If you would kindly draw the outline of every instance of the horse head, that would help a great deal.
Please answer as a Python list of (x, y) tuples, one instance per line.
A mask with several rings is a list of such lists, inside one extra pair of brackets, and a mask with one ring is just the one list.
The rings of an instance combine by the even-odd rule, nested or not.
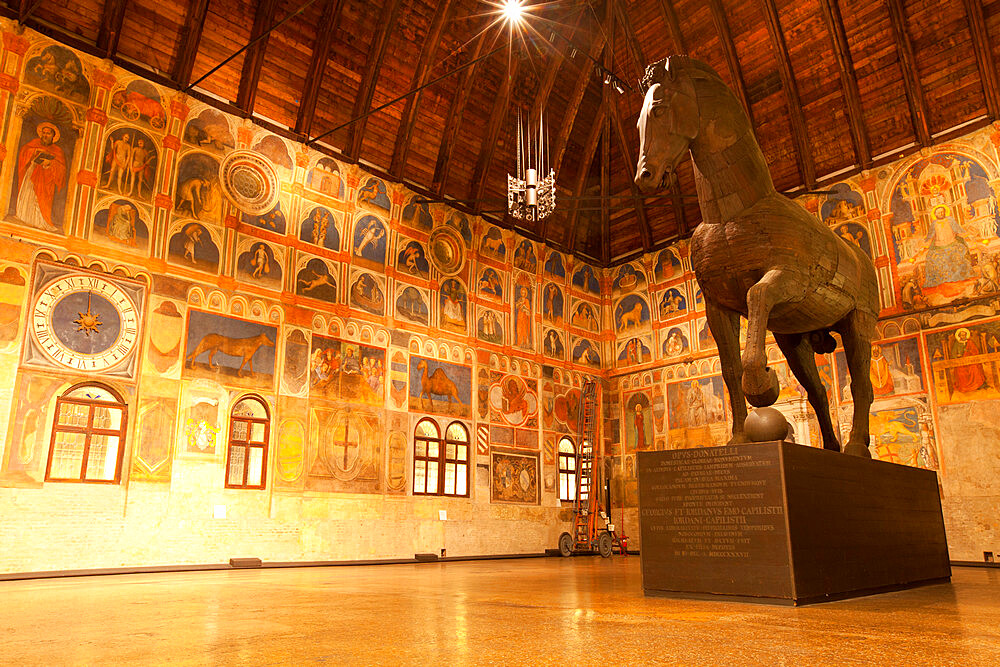
[(640, 148), (635, 181), (641, 191), (649, 191), (664, 186), (692, 141), (698, 134), (700, 122), (697, 95), (692, 77), (681, 67), (684, 57), (672, 56), (647, 67), (642, 83), (645, 96), (637, 124), (640, 138)]

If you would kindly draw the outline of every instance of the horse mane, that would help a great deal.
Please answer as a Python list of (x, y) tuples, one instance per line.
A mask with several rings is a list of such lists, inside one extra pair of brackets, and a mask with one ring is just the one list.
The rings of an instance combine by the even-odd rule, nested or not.
[(724, 82), (716, 71), (709, 65), (700, 60), (684, 55), (672, 55), (648, 65), (640, 82), (641, 90), (644, 92), (655, 83), (662, 83), (665, 77), (679, 70), (684, 72), (694, 79), (713, 80), (724, 84)]

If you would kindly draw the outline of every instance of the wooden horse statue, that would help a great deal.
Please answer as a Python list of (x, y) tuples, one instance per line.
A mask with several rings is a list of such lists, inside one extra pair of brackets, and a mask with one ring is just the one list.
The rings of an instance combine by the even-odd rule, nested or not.
[[(690, 149), (703, 221), (692, 234), (691, 262), (705, 299), (708, 324), (719, 349), (723, 376), (730, 395), (733, 417), (732, 443), (745, 442), (746, 401), (757, 407), (773, 404), (779, 391), (776, 375), (766, 364), (765, 329), (770, 330), (818, 417), (825, 449), (840, 450), (813, 353), (831, 353), (837, 345), (830, 332), (837, 331), (843, 341), (850, 373), (854, 412), (846, 453), (869, 458), (869, 410), (874, 397), (870, 379), (870, 357), (878, 307), (876, 275), (873, 264), (859, 247), (846, 243), (810, 213), (775, 190), (765, 160), (742, 104), (710, 66), (685, 56), (673, 56), (649, 66), (643, 80), (645, 97), (638, 121), (640, 144), (636, 183), (645, 192), (665, 185), (685, 151)], [(747, 341), (741, 357), (739, 345), (740, 315), (748, 319)]]

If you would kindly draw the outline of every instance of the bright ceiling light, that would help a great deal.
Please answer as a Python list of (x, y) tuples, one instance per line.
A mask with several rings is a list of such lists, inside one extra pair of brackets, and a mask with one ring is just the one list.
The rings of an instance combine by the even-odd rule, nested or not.
[(501, 7), (501, 12), (504, 18), (508, 23), (513, 24), (519, 23), (524, 13), (523, 0), (505, 0), (504, 4)]

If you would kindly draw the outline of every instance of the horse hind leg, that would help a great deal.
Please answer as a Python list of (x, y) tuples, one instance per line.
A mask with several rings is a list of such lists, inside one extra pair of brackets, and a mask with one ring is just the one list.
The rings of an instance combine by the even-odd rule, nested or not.
[(733, 417), (731, 444), (747, 442), (744, 432), (744, 423), (747, 417), (746, 404), (741, 384), (742, 370), (739, 342), (739, 314), (716, 305), (706, 299), (706, 314), (709, 328), (718, 348), (724, 382), (729, 392), (731, 410)]
[(875, 322), (874, 316), (855, 309), (838, 324), (838, 330), (843, 340), (850, 377), (850, 384), (854, 407), (851, 432), (844, 453), (866, 458), (872, 458), (868, 446), (870, 441), (869, 426), (869, 414), (874, 398), (870, 375), (871, 340), (874, 334)]
[(764, 341), (771, 310), (778, 304), (800, 300), (804, 294), (806, 282), (805, 277), (792, 272), (779, 269), (772, 269), (765, 274), (762, 279), (748, 290), (747, 296), (748, 318), (748, 335), (742, 358), (743, 370), (742, 387), (748, 402), (755, 407), (771, 406), (777, 399), (780, 390), (774, 370), (767, 367)]
[(826, 390), (821, 380), (815, 359), (814, 348), (809, 338), (799, 335), (775, 334), (775, 340), (782, 351), (794, 376), (805, 388), (809, 402), (817, 416), (825, 449), (840, 451), (840, 446), (831, 418)]

